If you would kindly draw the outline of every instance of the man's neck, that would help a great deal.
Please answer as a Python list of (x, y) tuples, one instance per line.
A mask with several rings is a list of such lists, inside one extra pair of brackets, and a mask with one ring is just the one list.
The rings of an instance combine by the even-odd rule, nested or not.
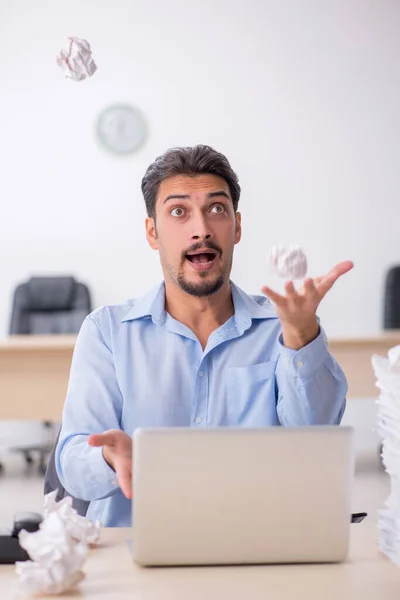
[(214, 294), (210, 296), (198, 298), (187, 293), (173, 283), (165, 282), (165, 309), (168, 314), (188, 327), (199, 336), (199, 332), (204, 339), (204, 333), (208, 332), (207, 336), (234, 315), (234, 308), (229, 280)]

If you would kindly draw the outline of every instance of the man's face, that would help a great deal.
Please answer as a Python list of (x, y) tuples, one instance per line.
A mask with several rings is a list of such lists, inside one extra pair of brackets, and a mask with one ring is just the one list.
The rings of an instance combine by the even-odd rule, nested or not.
[(177, 284), (185, 292), (198, 297), (208, 296), (218, 291), (229, 277), (231, 271), (234, 245), (240, 241), (241, 233), (240, 213), (234, 213), (229, 187), (225, 180), (215, 175), (204, 174), (195, 176), (178, 175), (167, 178), (160, 184), (156, 204), (156, 224), (152, 218), (146, 218), (146, 232), (149, 243), (153, 249), (158, 249), (165, 279)]

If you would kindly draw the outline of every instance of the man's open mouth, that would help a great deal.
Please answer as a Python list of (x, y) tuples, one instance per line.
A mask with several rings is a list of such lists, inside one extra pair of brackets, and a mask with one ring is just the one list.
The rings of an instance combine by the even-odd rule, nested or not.
[(197, 271), (207, 271), (213, 269), (217, 259), (218, 255), (217, 251), (212, 249), (206, 248), (204, 249), (200, 249), (186, 254), (186, 258), (190, 264), (191, 268)]
[(206, 264), (211, 262), (216, 258), (217, 254), (215, 251), (205, 251), (190, 253), (187, 254), (186, 257), (191, 263), (196, 264)]

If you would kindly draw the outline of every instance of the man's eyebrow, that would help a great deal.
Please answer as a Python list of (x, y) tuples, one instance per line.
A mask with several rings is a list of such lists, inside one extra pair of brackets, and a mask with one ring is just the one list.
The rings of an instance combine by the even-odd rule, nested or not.
[(222, 196), (230, 200), (230, 198), (228, 194), (225, 191), (221, 190), (219, 191), (217, 191), (209, 193), (207, 196), (208, 199), (212, 199), (213, 198)]
[(190, 199), (190, 196), (188, 195), (183, 195), (171, 194), (173, 195), (169, 195), (164, 199), (163, 204), (172, 199), (177, 200), (183, 200)]
[[(186, 200), (190, 199), (190, 195), (186, 194), (172, 194), (170, 195), (169, 195), (164, 199), (163, 204), (170, 200)], [(230, 199), (228, 194), (224, 191), (222, 190), (218, 190), (220, 191), (211, 192), (207, 195), (207, 199), (212, 199), (218, 197), (222, 197), (220, 196), (227, 198), (228, 200)]]

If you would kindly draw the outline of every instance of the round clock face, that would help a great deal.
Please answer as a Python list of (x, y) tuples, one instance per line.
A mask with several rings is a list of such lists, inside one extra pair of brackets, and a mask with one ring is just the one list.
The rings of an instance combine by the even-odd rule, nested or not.
[(130, 154), (136, 151), (143, 143), (146, 137), (146, 125), (144, 120), (138, 110), (131, 106), (126, 104), (121, 104), (108, 107), (99, 115), (96, 126), (96, 131), (98, 139), (104, 148), (113, 153), (120, 154)]

